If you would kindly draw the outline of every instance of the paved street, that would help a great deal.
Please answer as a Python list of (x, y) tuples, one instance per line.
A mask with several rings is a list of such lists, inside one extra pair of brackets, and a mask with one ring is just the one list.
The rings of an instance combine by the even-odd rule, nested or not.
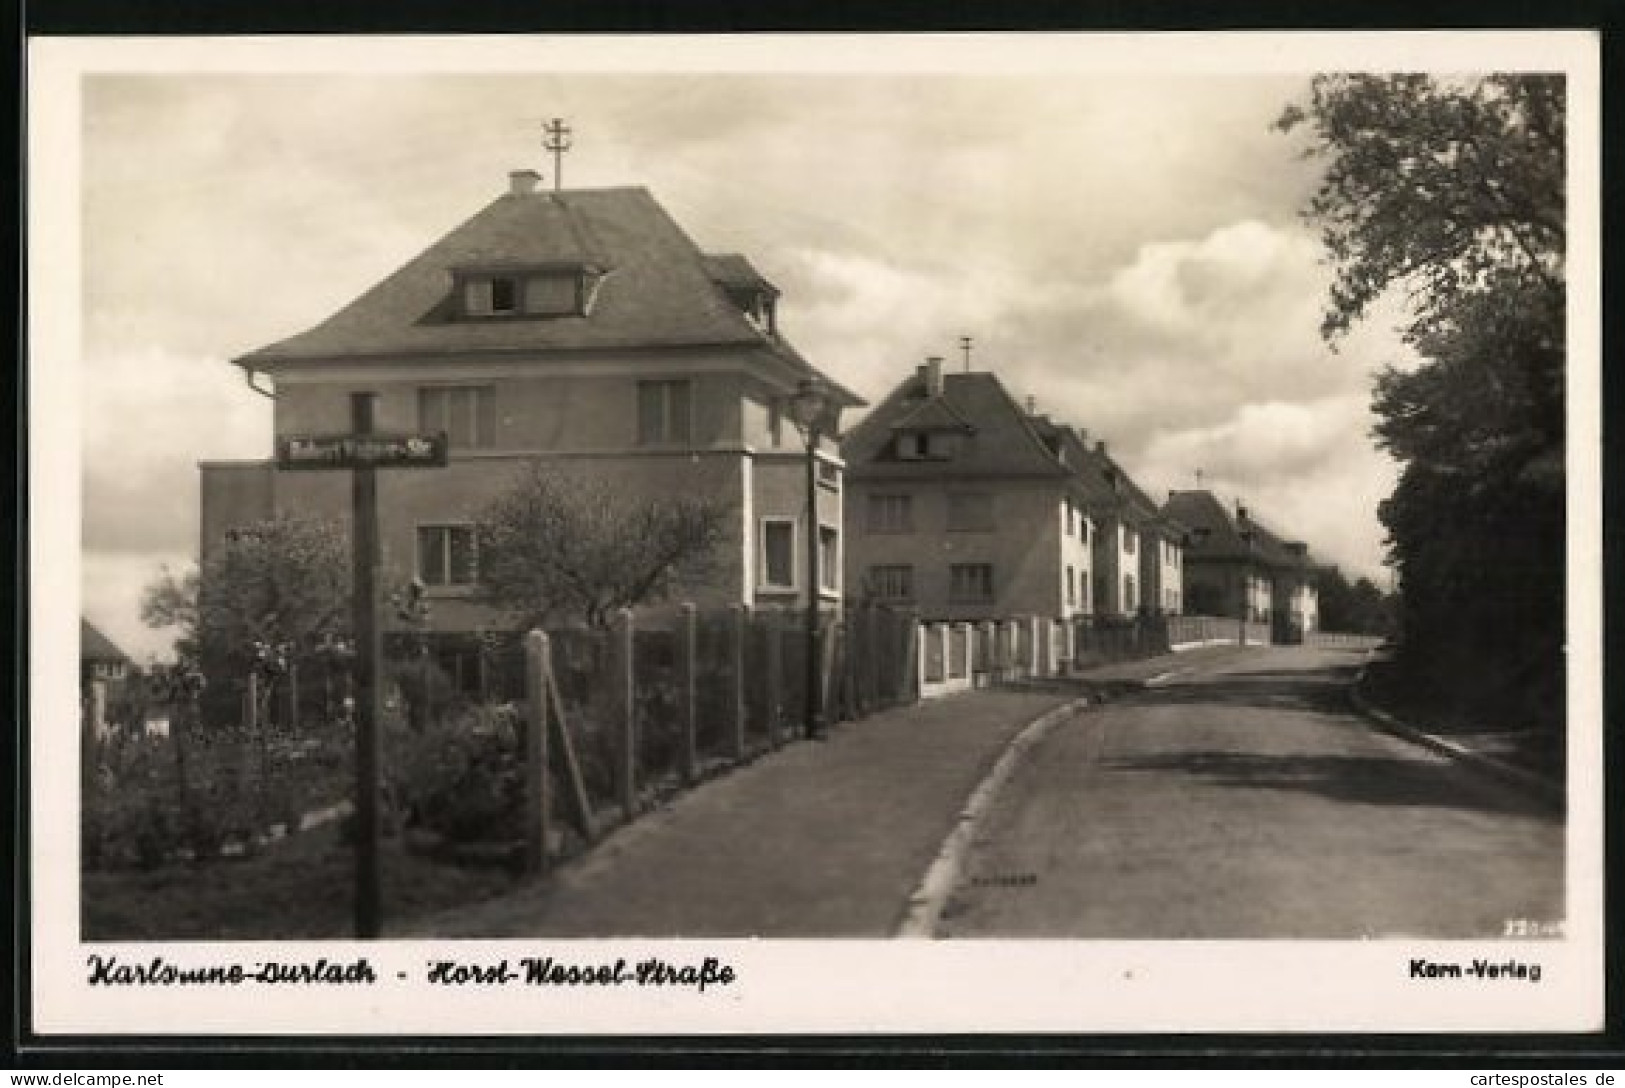
[(1358, 653), (1277, 647), (1184, 666), (1160, 687), (1062, 722), (1025, 756), (988, 811), (937, 931), (946, 937), (1205, 938), (1289, 937), (1314, 938), (1502, 936), (1509, 922), (1562, 920), (1562, 818), (1512, 788), (1381, 732), (1348, 709), (1345, 690), (1359, 661)]

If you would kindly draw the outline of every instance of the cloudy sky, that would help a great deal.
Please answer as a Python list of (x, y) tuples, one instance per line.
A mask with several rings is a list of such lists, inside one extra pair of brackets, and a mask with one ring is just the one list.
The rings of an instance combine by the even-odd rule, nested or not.
[(1295, 140), (1271, 131), (1271, 121), (1308, 86), (1299, 75), (1091, 75), (1078, 72), (646, 75), (590, 71), (535, 75), (116, 74), (85, 79), (81, 107), (83, 611), (140, 659), (165, 647), (137, 618), (140, 589), (166, 564), (179, 569), (195, 557), (198, 460), (268, 456), (271, 403), (247, 389), (229, 359), (321, 320), (499, 194), (512, 167), (552, 168), (540, 145), (540, 124), (560, 115), (576, 133), (564, 170), (565, 187), (645, 185), (705, 250), (745, 252), (783, 291), (780, 326), (809, 358), (857, 392), (876, 400), (930, 353), (958, 362), (958, 337), (974, 337), (974, 366), (997, 372), (1013, 393), (1101, 438), (1153, 495), (1203, 481), (1349, 571), (1386, 580), (1376, 508), (1396, 470), (1369, 442), (1371, 371), (1404, 355), (1387, 320), (1370, 322), (1332, 353), (1316, 332), (1327, 279), (1314, 233), (1297, 216), (1317, 177)]

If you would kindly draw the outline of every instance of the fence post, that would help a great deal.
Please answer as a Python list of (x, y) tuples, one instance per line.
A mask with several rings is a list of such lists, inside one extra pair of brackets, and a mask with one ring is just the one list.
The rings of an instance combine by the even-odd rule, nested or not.
[(823, 708), (822, 723), (825, 728), (832, 727), (836, 722), (847, 719), (842, 715), (840, 682), (844, 671), (840, 666), (844, 649), (845, 624), (840, 618), (840, 614), (838, 610), (832, 614), (820, 640), (821, 661), (819, 671), (820, 693), (819, 705)]
[(730, 651), (732, 663), (731, 703), (732, 721), (732, 754), (735, 761), (742, 761), (746, 753), (746, 733), (747, 705), (745, 679), (746, 657), (746, 641), (750, 627), (751, 606), (742, 602), (732, 609), (732, 624), (730, 634)]
[(614, 661), (611, 678), (617, 698), (619, 714), (619, 772), (617, 776), (622, 810), (626, 820), (631, 821), (637, 814), (637, 774), (638, 746), (637, 741), (634, 654), (634, 624), (632, 610), (623, 607), (616, 615), (613, 633)]
[(782, 741), (781, 728), (780, 700), (783, 682), (783, 659), (782, 628), (776, 612), (763, 613), (763, 630), (766, 643), (766, 697), (764, 701), (767, 716), (766, 729), (769, 748), (777, 748)]
[(680, 773), (684, 784), (691, 784), (697, 776), (698, 767), (696, 707), (697, 695), (697, 623), (696, 606), (691, 602), (683, 602), (679, 608), (678, 658), (679, 712), (682, 735), (680, 755)]
[(920, 615), (918, 608), (909, 608), (904, 613), (904, 651), (898, 674), (904, 679), (903, 690), (909, 702), (917, 702), (921, 698), (920, 671), (922, 667), (923, 651)]
[(524, 736), (525, 793), (524, 864), (526, 872), (534, 874), (545, 870), (548, 856), (550, 811), (550, 763), (548, 747), (550, 697), (548, 667), (550, 648), (547, 633), (533, 629), (526, 637), (525, 644), (527, 701), (529, 709)]
[(916, 633), (913, 640), (919, 649), (914, 659), (914, 677), (915, 689), (923, 698), (927, 677), (927, 665), (930, 655), (929, 642), (930, 626), (916, 619), (912, 624)]

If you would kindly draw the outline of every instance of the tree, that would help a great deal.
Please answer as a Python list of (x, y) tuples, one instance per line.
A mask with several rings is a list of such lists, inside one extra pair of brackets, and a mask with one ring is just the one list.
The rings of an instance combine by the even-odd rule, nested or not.
[(1318, 598), (1320, 626), (1327, 631), (1363, 634), (1390, 634), (1393, 626), (1392, 603), (1370, 579), (1362, 576), (1351, 583), (1336, 565), (1317, 568), (1316, 589)]
[(258, 646), (289, 646), (296, 654), (308, 649), (325, 636), (347, 630), (350, 568), (347, 535), (335, 523), (284, 515), (236, 529), (200, 568), (177, 575), (166, 568), (143, 592), (142, 620), (154, 628), (176, 627), (182, 631), (176, 647), (185, 661), (188, 654), (207, 656), (212, 663), (241, 671), (256, 660)]
[(1404, 661), (1414, 676), (1446, 699), (1484, 715), (1561, 723), (1564, 583), (1565, 177), (1565, 89), (1561, 76), (1511, 74), (1443, 81), (1429, 76), (1326, 75), (1314, 79), (1308, 104), (1287, 108), (1277, 124), (1282, 131), (1309, 130), (1307, 153), (1327, 166), (1305, 215), (1319, 226), (1335, 272), (1321, 331), (1332, 345), (1389, 292), (1402, 293), (1409, 309), (1402, 336), (1423, 360), (1418, 366), (1382, 370), (1374, 389), (1375, 439), (1403, 465), (1398, 486), (1379, 509), (1403, 586)]
[(483, 597), (527, 626), (574, 616), (595, 627), (605, 627), (616, 610), (668, 599), (678, 587), (702, 582), (714, 571), (718, 550), (736, 526), (730, 504), (679, 495), (637, 501), (601, 482), (575, 478), (566, 480), (537, 465), (483, 512), (479, 537), (479, 577)]
[(153, 630), (178, 629), (175, 647), (178, 660), (196, 665), (197, 657), (199, 574), (195, 565), (178, 575), (167, 567), (162, 567), (158, 579), (144, 588), (140, 605), (141, 620)]
[(1481, 293), (1510, 276), (1529, 281), (1557, 303), (1563, 298), (1565, 99), (1561, 75), (1494, 75), (1472, 82), (1442, 81), (1427, 75), (1334, 75), (1315, 77), (1307, 106), (1288, 106), (1276, 124), (1283, 131), (1310, 128), (1309, 156), (1326, 160), (1325, 174), (1305, 213), (1319, 225), (1336, 273), (1321, 331), (1331, 340), (1344, 333), (1392, 286), (1407, 289), (1413, 317), (1406, 333), (1413, 342), (1447, 324), (1463, 295)]

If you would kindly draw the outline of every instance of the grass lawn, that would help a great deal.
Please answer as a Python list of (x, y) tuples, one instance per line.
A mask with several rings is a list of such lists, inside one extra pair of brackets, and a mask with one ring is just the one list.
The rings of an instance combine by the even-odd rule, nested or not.
[[(346, 939), (353, 934), (354, 855), (334, 824), (275, 843), (253, 857), (218, 859), (206, 865), (177, 865), (149, 871), (86, 872), (82, 882), (81, 921), (85, 941)], [(517, 879), (499, 867), (460, 867), (406, 852), (399, 839), (386, 839), (380, 852), (384, 927), (406, 918), (500, 895), (515, 886)]]

